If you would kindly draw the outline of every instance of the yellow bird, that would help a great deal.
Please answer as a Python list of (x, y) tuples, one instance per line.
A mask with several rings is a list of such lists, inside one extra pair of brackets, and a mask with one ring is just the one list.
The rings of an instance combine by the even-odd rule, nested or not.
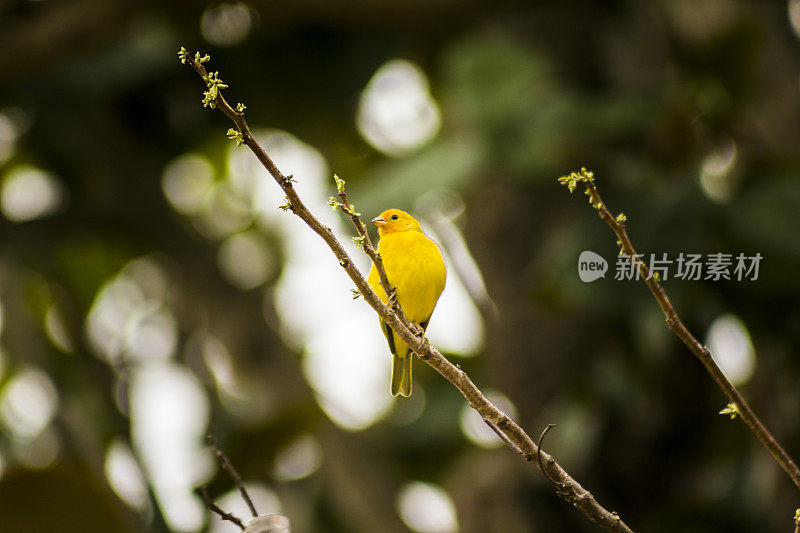
[[(390, 285), (396, 289), (397, 300), (409, 321), (418, 325), (425, 330), (445, 285), (446, 269), (440, 249), (423, 231), (418, 221), (407, 213), (398, 209), (388, 209), (372, 221), (378, 228), (380, 238), (377, 250), (382, 258)], [(381, 318), (380, 323), (393, 357), (391, 384), (391, 395), (410, 397), (412, 390), (412, 366), (413, 352)], [(381, 285), (377, 271), (373, 263), (368, 278), (368, 283), (383, 301), (387, 303), (387, 296)]]

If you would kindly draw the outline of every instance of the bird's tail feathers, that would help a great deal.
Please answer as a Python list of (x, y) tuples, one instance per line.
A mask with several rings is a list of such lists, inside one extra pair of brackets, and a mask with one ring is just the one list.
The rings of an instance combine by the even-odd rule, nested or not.
[(391, 392), (393, 396), (399, 396), (410, 397), (412, 392), (412, 368), (413, 354), (410, 349), (406, 349), (403, 356), (397, 355), (393, 355), (393, 361), (391, 381)]

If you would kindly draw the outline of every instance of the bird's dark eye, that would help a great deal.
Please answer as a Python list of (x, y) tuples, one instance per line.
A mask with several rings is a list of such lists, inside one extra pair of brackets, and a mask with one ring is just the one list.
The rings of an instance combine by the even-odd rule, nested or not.
[(391, 218), (394, 220), (397, 220), (399, 218), (397, 214), (393, 214)]

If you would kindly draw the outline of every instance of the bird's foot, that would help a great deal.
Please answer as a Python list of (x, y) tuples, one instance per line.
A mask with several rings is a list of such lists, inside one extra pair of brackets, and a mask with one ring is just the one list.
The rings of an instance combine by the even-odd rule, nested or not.
[(397, 308), (398, 299), (396, 290), (394, 288), (389, 296), (387, 303), (390, 308), (395, 309)]

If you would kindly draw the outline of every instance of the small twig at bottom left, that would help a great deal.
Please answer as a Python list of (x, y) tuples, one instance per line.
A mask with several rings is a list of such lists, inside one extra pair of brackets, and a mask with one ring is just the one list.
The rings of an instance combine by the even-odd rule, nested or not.
[(217, 514), (223, 519), (235, 523), (241, 530), (245, 530), (245, 526), (241, 519), (230, 513), (226, 512), (216, 505), (207, 492), (207, 487), (204, 485), (195, 489), (195, 491), (202, 499), (208, 508), (208, 509)]
[(241, 477), (230, 460), (221, 449), (216, 439), (211, 433), (206, 436), (206, 441), (210, 444), (221, 466), (230, 476), (236, 486), (254, 518), (258, 516), (254, 504), (245, 487)]

